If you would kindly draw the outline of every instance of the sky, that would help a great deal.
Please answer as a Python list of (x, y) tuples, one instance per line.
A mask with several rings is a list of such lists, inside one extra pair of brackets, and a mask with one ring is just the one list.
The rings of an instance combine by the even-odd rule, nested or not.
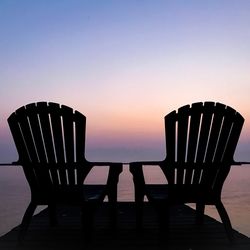
[(246, 0), (135, 0), (47, 0), (40, 1), (26, 0), (0, 0), (0, 162), (9, 162), (17, 160), (17, 153), (7, 123), (8, 116), (19, 107), (36, 101), (51, 101), (70, 106), (84, 114), (87, 118), (86, 156), (88, 160), (104, 160), (129, 162), (135, 160), (161, 160), (165, 157), (164, 116), (170, 112), (184, 105), (202, 101), (210, 101), (221, 102), (234, 108), (246, 119), (235, 156), (236, 160), (245, 161), (250, 159), (250, 1)]

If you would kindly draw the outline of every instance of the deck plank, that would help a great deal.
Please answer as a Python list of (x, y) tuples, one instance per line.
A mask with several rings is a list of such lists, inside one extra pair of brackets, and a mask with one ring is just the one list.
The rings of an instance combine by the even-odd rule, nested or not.
[(136, 232), (135, 227), (135, 221), (134, 204), (130, 202), (120, 202), (118, 208), (118, 225), (115, 231), (110, 230), (108, 224), (108, 219), (107, 204), (104, 204), (98, 212), (96, 216), (93, 238), (90, 244), (86, 245), (81, 228), (80, 219), (80, 208), (64, 207), (58, 209), (59, 226), (50, 228), (46, 209), (36, 215), (33, 219), (22, 246), (18, 246), (17, 242), (18, 226), (5, 235), (0, 238), (0, 250), (14, 250), (18, 249), (29, 250), (33, 249), (40, 250), (45, 249), (54, 250), (58, 249), (62, 250), (67, 249), (73, 250), (78, 249), (91, 249), (95, 250), (100, 249), (141, 249), (145, 250), (160, 249), (164, 249), (209, 250), (224, 250), (228, 249), (233, 250), (250, 250), (250, 239), (246, 236), (236, 231), (234, 232), (235, 238), (234, 244), (230, 245), (225, 233), (223, 225), (209, 216), (205, 216), (204, 225), (199, 227), (195, 223), (194, 209), (184, 206), (174, 207), (171, 211), (171, 216), (168, 240), (159, 240), (158, 227), (156, 214), (152, 207), (146, 204), (145, 208), (144, 225), (144, 230), (140, 233)]

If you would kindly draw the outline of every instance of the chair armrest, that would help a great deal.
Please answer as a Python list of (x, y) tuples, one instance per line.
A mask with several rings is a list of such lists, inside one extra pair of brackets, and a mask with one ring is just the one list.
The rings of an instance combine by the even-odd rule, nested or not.
[(250, 163), (249, 161), (241, 161), (239, 162), (233, 161), (231, 165), (233, 166), (242, 165), (249, 165)]
[(20, 162), (16, 161), (13, 162), (9, 163), (11, 162), (1, 163), (0, 162), (0, 166), (20, 166), (21, 165)]

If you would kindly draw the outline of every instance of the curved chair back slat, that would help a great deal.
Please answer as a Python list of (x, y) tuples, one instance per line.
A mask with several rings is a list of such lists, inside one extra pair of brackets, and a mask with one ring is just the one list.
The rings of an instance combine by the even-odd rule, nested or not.
[(233, 155), (240, 135), (244, 120), (240, 114), (230, 107), (220, 103), (206, 102), (204, 103), (196, 103), (179, 108), (177, 112), (173, 111), (165, 117), (165, 131), (166, 135), (167, 163), (167, 177), (170, 183), (175, 184), (202, 184), (213, 185), (217, 183), (217, 179), (224, 182), (230, 167), (233, 162)]
[(80, 162), (84, 163), (85, 159), (84, 155), (85, 151), (85, 136), (86, 120), (85, 116), (69, 107), (55, 103), (38, 102), (26, 105), (20, 108), (9, 117), (8, 121), (19, 155), (19, 163), (23, 166), (28, 179), (32, 187), (35, 182), (36, 186), (53, 185), (77, 185), (79, 181), (83, 181), (81, 172), (81, 168), (78, 168), (78, 174), (81, 178), (77, 177), (75, 170)]

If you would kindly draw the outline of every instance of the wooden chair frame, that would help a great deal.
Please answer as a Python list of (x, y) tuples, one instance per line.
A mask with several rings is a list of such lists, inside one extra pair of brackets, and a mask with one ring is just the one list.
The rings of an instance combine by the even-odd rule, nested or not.
[[(206, 102), (204, 103), (195, 103), (181, 107), (178, 111), (174, 111), (165, 116), (166, 158), (162, 161), (131, 162), (130, 166), (130, 170), (133, 175), (135, 190), (136, 214), (138, 228), (142, 228), (143, 218), (143, 206), (144, 196), (156, 206), (159, 215), (160, 227), (163, 227), (163, 216), (168, 221), (168, 206), (175, 204), (195, 203), (197, 212), (197, 222), (202, 224), (205, 205), (215, 205), (225, 227), (229, 240), (233, 240), (232, 226), (226, 210), (221, 200), (221, 194), (223, 185), (226, 178), (234, 161), (233, 157), (238, 141), (244, 121), (243, 117), (232, 108), (220, 103)], [(159, 166), (167, 180), (167, 184), (149, 184), (145, 183), (143, 167), (148, 165)]]
[[(85, 230), (89, 237), (92, 228), (94, 211), (98, 208), (107, 195), (110, 206), (111, 223), (114, 227), (116, 220), (117, 184), (122, 168), (122, 164), (110, 162), (91, 162), (86, 160), (85, 155), (85, 145), (86, 117), (82, 114), (65, 105), (49, 102), (38, 102), (29, 104), (18, 109), (9, 116), (8, 120), (9, 126), (18, 152), (19, 158), (16, 163), (22, 166), (31, 191), (31, 201), (23, 217), (19, 238), (21, 242), (25, 234), (31, 221), (33, 213), (38, 205), (48, 205), (51, 225), (57, 224), (56, 213), (56, 206), (60, 204), (69, 205), (77, 205), (82, 207), (82, 218)], [(88, 185), (83, 182), (93, 167), (101, 167), (106, 165), (109, 169), (106, 185)]]

